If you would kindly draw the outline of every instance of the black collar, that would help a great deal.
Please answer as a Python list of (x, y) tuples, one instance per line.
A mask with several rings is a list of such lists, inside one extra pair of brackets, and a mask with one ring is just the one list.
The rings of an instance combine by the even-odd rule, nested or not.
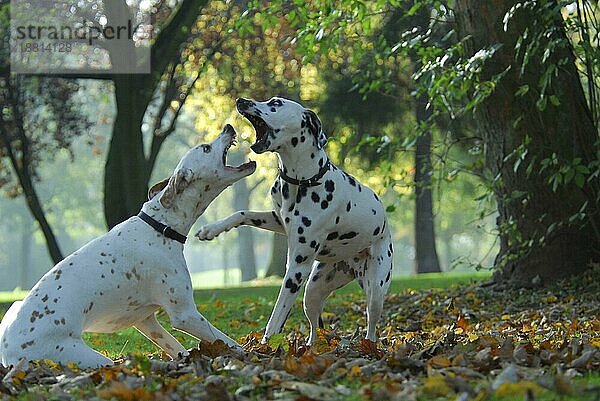
[(313, 176), (308, 179), (303, 180), (299, 180), (288, 176), (279, 168), (279, 176), (285, 181), (291, 184), (301, 186), (309, 187), (316, 186), (322, 184), (318, 180), (322, 178), (329, 169), (330, 164), (331, 164), (329, 160), (327, 160), (323, 167), (319, 170), (317, 174)]
[(152, 227), (152, 228), (166, 237), (177, 241), (183, 244), (185, 244), (187, 237), (183, 235), (169, 227), (159, 222), (142, 211), (141, 210), (137, 216), (142, 220)]

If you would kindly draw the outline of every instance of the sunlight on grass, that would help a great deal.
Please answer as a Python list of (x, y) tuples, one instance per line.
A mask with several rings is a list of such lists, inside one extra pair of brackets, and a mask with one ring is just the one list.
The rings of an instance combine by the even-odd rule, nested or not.
[[(241, 286), (226, 288), (210, 288), (198, 289), (194, 295), (200, 312), (220, 329), (237, 339), (251, 331), (260, 331), (266, 325), (278, 293), (281, 280), (276, 278), (257, 280)], [(133, 328), (109, 334), (86, 333), (83, 337), (86, 342), (95, 349), (103, 350), (109, 357), (114, 358), (131, 353), (154, 353), (161, 352), (158, 348)], [(394, 278), (389, 293), (396, 293), (411, 289), (434, 288), (445, 288), (455, 285), (483, 280), (489, 278), (489, 273), (442, 273)], [(351, 283), (333, 294), (328, 300), (325, 312), (334, 308), (343, 310), (342, 305), (350, 301), (355, 302), (364, 302), (364, 295), (356, 283)], [(307, 322), (302, 309), (302, 293), (296, 299), (296, 306), (292, 311), (286, 327), (307, 331)], [(0, 292), (0, 316), (7, 310), (11, 302), (21, 299), (28, 293), (24, 291)], [(169, 331), (188, 348), (195, 346), (197, 341), (187, 335), (170, 329)], [(213, 283), (214, 272), (208, 272), (206, 276), (195, 275), (195, 281), (202, 283)], [(161, 311), (158, 318), (165, 327), (170, 328), (167, 315)], [(364, 320), (357, 323), (364, 326)]]

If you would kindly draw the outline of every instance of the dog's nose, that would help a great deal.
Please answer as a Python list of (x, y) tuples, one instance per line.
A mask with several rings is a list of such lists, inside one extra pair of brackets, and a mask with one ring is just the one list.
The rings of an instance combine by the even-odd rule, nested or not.
[(254, 103), (250, 100), (242, 98), (238, 98), (237, 100), (236, 98), (236, 104), (238, 109), (246, 109), (250, 108), (253, 104)]
[(222, 133), (226, 134), (235, 135), (235, 130), (230, 124), (226, 124), (223, 129), (222, 132)]

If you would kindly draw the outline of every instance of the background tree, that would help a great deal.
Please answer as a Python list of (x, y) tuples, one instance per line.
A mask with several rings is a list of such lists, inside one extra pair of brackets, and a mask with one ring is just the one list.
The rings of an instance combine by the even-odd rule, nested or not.
[[(573, 36), (566, 34), (563, 3), (551, 0), (539, 2), (506, 1), (490, 4), (472, 1), (376, 1), (368, 3), (349, 1), (320, 3), (318, 10), (311, 5), (289, 12), (285, 3), (277, 4), (290, 21), (302, 27), (296, 35), (301, 50), (309, 55), (331, 51), (344, 37), (364, 37), (376, 24), (399, 8), (408, 9), (407, 15), (415, 15), (428, 6), (432, 13), (431, 21), (438, 23), (443, 34), (434, 41), (435, 29), (405, 29), (396, 45), (385, 40), (371, 41), (373, 55), (413, 54), (421, 68), (415, 75), (420, 93), (428, 93), (437, 113), (446, 112), (452, 120), (473, 109), (480, 123), (479, 131), (486, 150), (486, 169), (482, 172), (495, 196), (499, 214), (498, 224), (500, 251), (496, 261), (498, 281), (525, 285), (583, 271), (593, 261), (598, 261), (598, 147), (596, 78), (598, 60), (594, 49), (598, 43), (591, 33), (595, 18), (592, 1), (568, 5), (578, 18), (566, 17)], [(388, 80), (372, 79), (373, 73), (366, 72), (365, 92), (379, 87)], [(583, 62), (583, 68), (578, 70), (574, 50)], [(581, 82), (586, 82), (587, 98)], [(576, 132), (572, 139), (568, 132)]]
[(486, 146), (486, 165), (495, 181), (493, 187), (499, 211), (500, 249), (497, 259), (497, 280), (526, 286), (540, 280), (547, 282), (584, 271), (591, 262), (600, 260), (600, 221), (598, 212), (599, 184), (590, 174), (590, 166), (597, 166), (598, 130), (586, 99), (572, 46), (567, 37), (560, 2), (548, 1), (526, 3), (503, 1), (492, 4), (467, 0), (457, 0), (455, 11), (459, 35), (465, 38), (465, 57), (472, 57), (484, 49), (493, 49), (481, 69), (481, 80), (495, 83), (493, 90), (475, 109)]
[(63, 257), (56, 236), (49, 223), (35, 186), (35, 182), (38, 178), (37, 167), (42, 154), (53, 151), (58, 148), (69, 148), (73, 137), (88, 129), (87, 118), (79, 112), (79, 102), (73, 98), (79, 87), (76, 83), (59, 79), (39, 78), (25, 78), (8, 74), (0, 77), (0, 102), (3, 106), (0, 116), (0, 153), (2, 164), (8, 162), (17, 182), (7, 179), (2, 183), (11, 196), (23, 195), (28, 207), (43, 233), (51, 259), (57, 264)]

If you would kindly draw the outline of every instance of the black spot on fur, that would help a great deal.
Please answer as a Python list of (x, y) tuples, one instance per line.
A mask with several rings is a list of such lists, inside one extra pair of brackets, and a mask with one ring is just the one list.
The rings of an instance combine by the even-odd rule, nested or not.
[(288, 199), (289, 195), (289, 187), (287, 183), (287, 181), (282, 187), (282, 195), (284, 199)]
[(348, 202), (346, 206), (346, 210), (348, 213), (351, 209), (351, 202)]
[(329, 205), (328, 201), (324, 200), (321, 203), (321, 209), (327, 209)]
[(286, 282), (285, 285), (285, 287), (289, 289), (291, 293), (295, 293), (298, 292), (299, 288), (299, 286), (295, 283), (293, 281), (290, 277)]
[(300, 203), (303, 197), (305, 197), (307, 194), (307, 187), (303, 186), (300, 186), (298, 189), (296, 199), (296, 203)]
[(299, 237), (298, 242), (301, 243), (306, 243), (306, 238), (304, 236), (300, 236), (302, 237)]
[(355, 237), (359, 234), (356, 232), (352, 231), (347, 233), (346, 234), (340, 235), (339, 240), (350, 239)]
[(331, 192), (333, 192), (335, 189), (335, 185), (333, 181), (331, 180), (327, 180), (325, 183), (325, 187), (326, 191)]
[(278, 225), (282, 225), (280, 220), (277, 215), (273, 210), (272, 213), (271, 211), (273, 217), (275, 221)]
[(308, 217), (303, 216), (302, 219), (302, 223), (307, 227), (311, 226), (312, 222)]
[(295, 146), (293, 147), (297, 146), (298, 142), (298, 138), (297, 137), (293, 137), (291, 140), (292, 146)]
[(373, 235), (378, 235), (380, 231), (380, 227), (378, 227), (374, 230)]
[(339, 234), (337, 233), (339, 232), (332, 232), (329, 234), (328, 235), (326, 239), (328, 240), (332, 240), (337, 238)]
[(297, 255), (295, 259), (296, 263), (301, 263), (306, 260), (307, 260), (307, 257), (303, 257), (302, 255)]
[(320, 198), (318, 194), (316, 192), (312, 192), (311, 197), (311, 198), (314, 203), (318, 203), (320, 202)]

